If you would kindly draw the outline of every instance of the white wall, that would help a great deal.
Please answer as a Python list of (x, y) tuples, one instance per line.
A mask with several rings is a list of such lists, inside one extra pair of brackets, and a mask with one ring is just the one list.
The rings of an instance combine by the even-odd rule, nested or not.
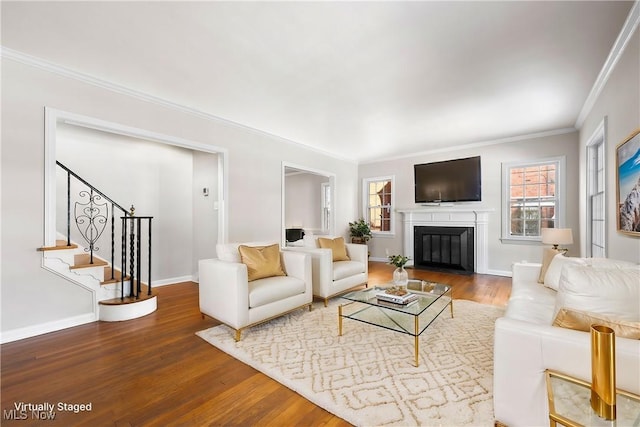
[[(447, 153), (422, 154), (406, 158), (359, 165), (359, 180), (378, 176), (395, 175), (396, 209), (421, 207), (414, 203), (414, 187), (413, 164), (424, 163), (480, 155), (482, 172), (482, 202), (471, 205), (494, 210), (489, 215), (489, 271), (494, 274), (509, 275), (512, 262), (524, 260), (535, 262), (541, 261), (542, 246), (538, 244), (514, 244), (501, 242), (501, 166), (502, 162), (525, 161), (562, 155), (566, 156), (567, 174), (567, 202), (566, 225), (574, 229), (574, 234), (578, 236), (578, 132), (528, 139), (519, 141), (458, 150)], [(375, 236), (370, 242), (371, 258), (386, 259), (386, 250), (390, 253), (403, 253), (402, 216), (396, 212), (395, 237), (383, 237)], [(569, 247), (572, 252), (577, 252), (579, 242)], [(410, 256), (414, 254), (404, 254)]]
[(319, 232), (322, 228), (321, 204), (322, 200), (322, 191), (321, 184), (329, 182), (330, 178), (310, 173), (296, 173), (285, 176), (285, 224), (286, 228), (301, 228), (317, 230)]
[[(640, 30), (636, 27), (635, 32), (591, 110), (580, 129), (580, 206), (581, 235), (586, 235), (586, 193), (586, 146), (595, 131), (606, 116), (607, 120), (607, 131), (605, 135), (606, 150), (606, 184), (607, 198), (606, 203), (607, 233), (606, 240), (608, 257), (636, 262), (640, 262), (640, 238), (617, 232), (616, 185), (616, 163), (615, 148), (635, 130), (640, 127)], [(580, 252), (587, 253), (584, 244)]]
[(282, 215), (282, 161), (327, 171), (336, 175), (336, 222), (339, 233), (347, 234), (347, 223), (357, 216), (357, 167), (354, 163), (337, 159), (263, 133), (223, 121), (160, 104), (78, 80), (72, 77), (4, 57), (2, 64), (2, 156), (1, 160), (2, 190), (1, 219), (2, 223), (1, 316), (1, 332), (21, 330), (35, 331), (70, 323), (93, 310), (90, 293), (41, 268), (42, 254), (36, 251), (44, 242), (44, 108), (48, 107), (192, 141), (202, 144), (227, 148), (228, 158), (228, 241), (280, 240)]

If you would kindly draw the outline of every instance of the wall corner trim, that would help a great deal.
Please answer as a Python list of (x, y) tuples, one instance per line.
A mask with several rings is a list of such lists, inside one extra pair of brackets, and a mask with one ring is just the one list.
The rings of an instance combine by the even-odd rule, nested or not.
[(615, 67), (622, 56), (628, 43), (631, 39), (640, 22), (640, 0), (636, 0), (633, 5), (625, 22), (595, 82), (579, 114), (575, 124), (575, 129), (580, 129), (584, 123), (587, 116), (591, 111)]
[(0, 45), (0, 57), (15, 61), (41, 70), (86, 83), (106, 90), (125, 95), (177, 111), (199, 117), (203, 119), (221, 123), (253, 133), (262, 135), (289, 144), (304, 148), (323, 155), (339, 160), (353, 163), (357, 163), (355, 159), (343, 157), (333, 153), (265, 131), (240, 123), (214, 115), (198, 109), (162, 98), (87, 74), (73, 70), (46, 60)]

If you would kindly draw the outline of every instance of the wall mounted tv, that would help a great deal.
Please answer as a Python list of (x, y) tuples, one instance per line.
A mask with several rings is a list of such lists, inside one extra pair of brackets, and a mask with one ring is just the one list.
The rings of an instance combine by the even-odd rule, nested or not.
[(415, 203), (443, 203), (477, 201), (481, 201), (481, 165), (480, 156), (465, 158), (414, 165), (415, 191)]

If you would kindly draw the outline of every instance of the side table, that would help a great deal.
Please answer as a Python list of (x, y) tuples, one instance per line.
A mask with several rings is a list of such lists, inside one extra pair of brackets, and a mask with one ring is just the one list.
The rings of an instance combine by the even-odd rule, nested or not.
[(592, 409), (590, 404), (591, 388), (591, 383), (551, 370), (545, 370), (546, 379), (550, 426), (555, 427), (559, 424), (570, 427), (595, 426), (640, 426), (640, 396), (617, 389), (616, 400), (616, 409), (617, 415), (615, 421), (608, 421), (597, 416)]

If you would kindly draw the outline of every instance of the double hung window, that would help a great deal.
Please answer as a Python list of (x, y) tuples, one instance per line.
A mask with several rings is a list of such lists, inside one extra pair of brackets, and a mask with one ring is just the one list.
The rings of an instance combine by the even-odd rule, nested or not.
[(368, 178), (363, 181), (363, 195), (364, 203), (363, 210), (365, 218), (374, 234), (394, 234), (394, 187), (393, 182), (394, 180), (392, 176), (384, 177)]
[(562, 197), (565, 158), (553, 158), (529, 162), (516, 162), (503, 164), (503, 229), (502, 236), (503, 240), (523, 240), (540, 241), (542, 228), (559, 228), (563, 226), (564, 213)]

